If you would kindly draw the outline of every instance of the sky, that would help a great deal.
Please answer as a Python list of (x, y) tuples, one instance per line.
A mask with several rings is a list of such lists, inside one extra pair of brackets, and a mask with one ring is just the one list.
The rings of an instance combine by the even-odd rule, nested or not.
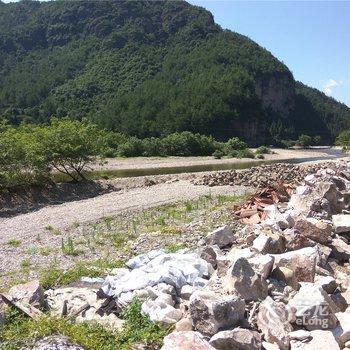
[[(215, 22), (225, 29), (229, 29), (249, 37), (268, 50), (275, 56), (285, 63), (293, 73), (295, 78), (310, 86), (315, 87), (338, 100), (350, 106), (350, 1), (244, 1), (222, 0), (187, 0), (192, 4), (206, 8), (214, 15)], [(9, 3), (12, 0), (4, 0)]]
[(350, 1), (260, 1), (200, 0), (189, 0), (190, 3), (207, 9), (214, 15), (214, 19), (222, 28), (232, 30), (249, 37), (268, 50), (275, 56), (286, 64), (293, 73), (295, 78), (310, 86), (315, 87), (338, 100), (350, 106)]

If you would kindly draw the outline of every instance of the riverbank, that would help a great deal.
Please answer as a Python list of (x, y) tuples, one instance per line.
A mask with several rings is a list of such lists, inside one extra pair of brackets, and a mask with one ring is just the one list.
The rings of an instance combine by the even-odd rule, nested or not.
[(95, 171), (123, 170), (142, 169), (169, 168), (180, 167), (205, 166), (228, 164), (240, 164), (253, 161), (260, 163), (266, 161), (276, 161), (288, 159), (317, 158), (325, 158), (341, 156), (341, 149), (319, 147), (321, 148), (303, 149), (273, 149), (273, 154), (264, 154), (265, 159), (233, 158), (229, 158), (215, 159), (211, 156), (199, 157), (146, 157), (124, 158), (108, 158), (102, 163), (95, 163), (90, 165), (90, 170)]

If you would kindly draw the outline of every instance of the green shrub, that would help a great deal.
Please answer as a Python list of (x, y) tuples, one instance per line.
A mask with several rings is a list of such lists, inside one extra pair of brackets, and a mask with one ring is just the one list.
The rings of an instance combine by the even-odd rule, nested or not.
[(281, 146), (282, 146), (288, 149), (289, 148), (291, 148), (295, 146), (296, 145), (296, 141), (290, 140), (282, 140), (281, 142)]
[(265, 159), (265, 156), (262, 154), (257, 154), (256, 157), (258, 159)]
[(233, 150), (243, 150), (247, 148), (248, 146), (245, 142), (236, 137), (233, 137), (226, 142), (226, 146), (229, 152)]
[(307, 148), (312, 145), (313, 141), (312, 142), (312, 137), (308, 135), (303, 135), (305, 134), (301, 135), (300, 135), (297, 141), (297, 144), (302, 147), (305, 148)]
[(255, 157), (254, 153), (250, 150), (246, 148), (247, 149), (238, 150), (234, 150), (230, 152), (229, 156), (233, 158), (251, 158), (251, 159), (255, 158)]
[(260, 146), (255, 152), (256, 154), (261, 155), (265, 154), (269, 154), (271, 153), (271, 149), (266, 146)]
[(216, 159), (220, 159), (225, 155), (223, 151), (219, 150), (217, 150), (211, 155)]

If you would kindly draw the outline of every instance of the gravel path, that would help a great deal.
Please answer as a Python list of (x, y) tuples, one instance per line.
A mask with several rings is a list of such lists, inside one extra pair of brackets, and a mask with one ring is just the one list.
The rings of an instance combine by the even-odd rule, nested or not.
[[(247, 192), (247, 187), (224, 186), (213, 188), (205, 186), (196, 186), (187, 181), (182, 180), (174, 182), (155, 185), (150, 187), (138, 188), (110, 193), (92, 198), (58, 205), (44, 207), (36, 211), (9, 218), (0, 219), (0, 273), (18, 268), (21, 260), (25, 257), (21, 254), (29, 247), (38, 246), (38, 237), (41, 237), (42, 245), (54, 247), (60, 247), (61, 239), (67, 235), (68, 230), (76, 221), (81, 224), (96, 221), (104, 216), (148, 208), (171, 202), (194, 199), (210, 193), (214, 195), (241, 195)], [(10, 245), (9, 240), (17, 240), (21, 242), (19, 249)], [(48, 231), (48, 225), (60, 231), (60, 236)], [(40, 263), (43, 258), (34, 257)]]

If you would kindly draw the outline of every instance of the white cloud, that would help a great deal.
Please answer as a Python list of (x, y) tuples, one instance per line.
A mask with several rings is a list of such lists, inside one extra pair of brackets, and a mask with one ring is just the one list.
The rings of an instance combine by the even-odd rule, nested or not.
[(323, 86), (323, 90), (326, 94), (331, 95), (333, 91), (333, 88), (337, 86), (343, 85), (343, 81), (338, 81), (334, 79), (328, 79), (324, 84)]

